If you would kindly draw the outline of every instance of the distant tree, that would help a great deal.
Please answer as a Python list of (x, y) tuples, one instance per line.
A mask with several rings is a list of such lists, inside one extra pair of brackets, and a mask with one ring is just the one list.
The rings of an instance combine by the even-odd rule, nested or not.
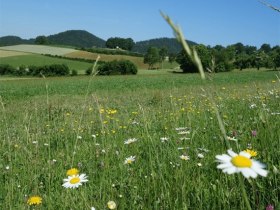
[(232, 61), (232, 57), (230, 51), (227, 49), (221, 46), (215, 46), (212, 50), (212, 54), (214, 62), (214, 71), (217, 72), (222, 72), (229, 71), (233, 69)]
[(244, 45), (241, 43), (239, 42), (233, 45), (234, 49), (235, 47), (235, 52), (236, 54), (240, 54), (244, 52), (245, 50)]
[[(182, 50), (180, 54), (177, 57), (176, 61), (180, 64), (180, 68), (182, 69), (184, 73), (191, 73), (198, 72), (198, 70), (196, 66), (193, 62), (190, 56), (186, 54), (184, 50)], [(202, 65), (203, 65), (204, 69), (211, 68), (211, 62), (212, 58), (211, 53), (209, 49), (203, 45), (196, 45), (194, 47), (197, 52), (199, 57), (200, 57)]]
[(163, 63), (168, 54), (168, 49), (166, 47), (162, 47), (159, 51), (160, 60), (161, 64), (161, 68), (163, 69)]
[(35, 44), (43, 45), (47, 45), (49, 43), (47, 37), (45, 36), (37, 36), (35, 40)]
[(160, 57), (158, 48), (154, 47), (149, 47), (146, 54), (145, 53), (144, 59), (144, 63), (149, 65), (149, 69), (153, 69), (153, 67), (156, 63), (160, 62)]
[(113, 49), (120, 48), (124, 50), (128, 50), (130, 51), (133, 47), (135, 44), (135, 43), (132, 38), (127, 38), (111, 37), (113, 38), (109, 38), (106, 42), (106, 47)]
[(265, 53), (269, 53), (271, 50), (271, 46), (268, 44), (262, 44), (259, 50), (259, 51), (263, 51)]
[(171, 62), (171, 64), (176, 61), (176, 59), (177, 55), (174, 53), (169, 53), (168, 58), (170, 64)]
[(272, 57), (271, 55), (274, 64), (274, 68), (276, 69), (280, 67), (280, 48), (277, 48), (274, 50), (273, 51)]

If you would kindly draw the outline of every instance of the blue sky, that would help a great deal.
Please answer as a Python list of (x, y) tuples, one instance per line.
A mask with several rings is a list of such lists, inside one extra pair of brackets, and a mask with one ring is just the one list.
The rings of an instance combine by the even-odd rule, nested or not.
[[(170, 16), (176, 24), (180, 25), (187, 39), (200, 43), (213, 46), (219, 44), (225, 46), (239, 42), (248, 45), (259, 46), (264, 43), (270, 44), (271, 46), (280, 45), (280, 13), (277, 12), (265, 6), (256, 0), (137, 0), (46, 0), (0, 0), (0, 36), (13, 35), (19, 36), (23, 38), (34, 38), (39, 35), (49, 35), (72, 29), (79, 29), (86, 30), (95, 35), (105, 40), (111, 37), (131, 38), (135, 41), (140, 41), (154, 38), (167, 37), (173, 37), (173, 32), (161, 16), (159, 10)], [(280, 7), (280, 0), (266, 0), (271, 4)]]

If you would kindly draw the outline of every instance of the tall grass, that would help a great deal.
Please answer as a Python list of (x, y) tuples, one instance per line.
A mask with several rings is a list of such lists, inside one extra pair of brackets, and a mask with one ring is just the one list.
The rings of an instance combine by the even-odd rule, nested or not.
[[(84, 98), (89, 78), (41, 79), (25, 81), (1, 81), (1, 97), (2, 102), (0, 132), (1, 176), (0, 209), (33, 209), (26, 202), (27, 198), (35, 194), (44, 198), (37, 209), (90, 209), (91, 205), (98, 209), (106, 209), (106, 203), (110, 200), (115, 201), (118, 209), (246, 209), (246, 203), (240, 199), (240, 188), (236, 183), (235, 175), (228, 176), (216, 169), (215, 155), (223, 153), (225, 147), (221, 147), (221, 135), (212, 104), (200, 88), (214, 88), (218, 90), (215, 96), (228, 136), (237, 134), (238, 146), (242, 150), (251, 145), (258, 153), (258, 158), (267, 164), (269, 175), (265, 178), (260, 178), (244, 183), (253, 209), (264, 209), (267, 204), (279, 205), (279, 182), (278, 175), (280, 154), (279, 109), (279, 84), (275, 78), (275, 72), (263, 72), (258, 75), (247, 72), (238, 76), (234, 73), (222, 74), (215, 76), (213, 84), (209, 87), (201, 83), (198, 75), (163, 74), (155, 76), (145, 75), (134, 77), (93, 77), (89, 87), (89, 94), (85, 102)], [(66, 175), (66, 170), (74, 166), (88, 175), (89, 181), (77, 189), (66, 189), (61, 186)], [(136, 160), (130, 165), (124, 165), (124, 159), (130, 156), (136, 156)], [(178, 127), (187, 127), (189, 134), (178, 134)], [(135, 143), (127, 145), (123, 142), (130, 138), (138, 138)], [(189, 155), (190, 161), (180, 160), (180, 155)], [(252, 130), (258, 131), (256, 136), (251, 135)], [(83, 120), (79, 121), (83, 111), (85, 112)], [(161, 137), (167, 137), (167, 141), (161, 141)], [(45, 81), (48, 85), (48, 95), (46, 91)], [(197, 157), (201, 152), (205, 158)], [(233, 144), (233, 149), (237, 149), (237, 145)], [(254, 109), (249, 107), (255, 103)], [(75, 157), (72, 165), (74, 151)]]

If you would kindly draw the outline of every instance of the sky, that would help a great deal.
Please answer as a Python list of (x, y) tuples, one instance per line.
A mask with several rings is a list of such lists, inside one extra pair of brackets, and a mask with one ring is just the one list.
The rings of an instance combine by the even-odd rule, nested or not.
[[(259, 47), (265, 43), (272, 45), (270, 46), (280, 45), (280, 13), (273, 10), (263, 5), (257, 0), (97, 0), (0, 0), (0, 37), (10, 35), (18, 36), (25, 39), (34, 38), (40, 35), (50, 35), (69, 30), (85, 30), (105, 40), (111, 37), (131, 38), (136, 42), (155, 38), (168, 37), (174, 37), (173, 33), (170, 27), (160, 15), (160, 11), (168, 15), (175, 23), (181, 27), (186, 39), (202, 44), (211, 46), (220, 45), (226, 46), (240, 42), (246, 45), (250, 45)], [(280, 0), (265, 0), (269, 3), (280, 8)]]

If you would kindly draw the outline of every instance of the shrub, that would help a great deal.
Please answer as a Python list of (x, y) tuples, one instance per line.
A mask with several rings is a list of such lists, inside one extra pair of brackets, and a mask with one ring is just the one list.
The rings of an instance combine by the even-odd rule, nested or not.
[(17, 70), (15, 68), (10, 65), (6, 64), (0, 64), (0, 75), (10, 75), (15, 74), (13, 73)]
[(113, 60), (115, 61), (108, 62), (103, 64), (98, 67), (98, 74), (101, 75), (124, 75), (133, 74), (133, 75), (137, 74), (137, 68), (135, 64), (128, 60), (119, 60), (121, 61)]
[(77, 70), (73, 69), (71, 72), (71, 76), (77, 76), (78, 74)]
[(87, 70), (86, 68), (85, 74), (87, 75), (91, 75), (92, 73), (93, 67), (91, 65)]

